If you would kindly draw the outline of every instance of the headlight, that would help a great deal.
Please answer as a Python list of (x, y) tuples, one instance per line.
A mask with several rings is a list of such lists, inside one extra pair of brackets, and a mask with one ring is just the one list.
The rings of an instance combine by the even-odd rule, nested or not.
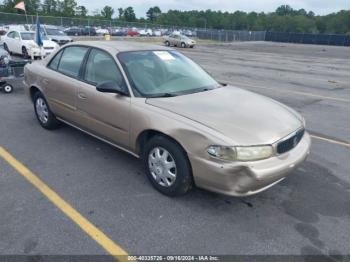
[(234, 147), (216, 146), (213, 145), (208, 148), (207, 151), (210, 156), (221, 159), (221, 160), (232, 161), (236, 160), (236, 152)]
[(271, 157), (273, 153), (273, 149), (272, 146), (252, 146), (248, 147), (236, 147), (237, 155), (237, 160), (244, 161), (249, 161), (260, 160), (265, 159)]
[(208, 154), (213, 157), (223, 160), (228, 161), (255, 161), (270, 158), (273, 154), (273, 150), (272, 146), (239, 146), (235, 147), (217, 146), (210, 146), (207, 150)]

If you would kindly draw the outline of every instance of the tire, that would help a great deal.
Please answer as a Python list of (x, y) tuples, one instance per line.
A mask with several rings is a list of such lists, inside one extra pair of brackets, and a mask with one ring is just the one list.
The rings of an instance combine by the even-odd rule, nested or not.
[(10, 55), (11, 53), (11, 52), (8, 47), (6, 43), (4, 43), (3, 46), (5, 51), (7, 51)]
[(169, 41), (165, 41), (165, 45), (169, 47), (170, 46), (170, 42)]
[(194, 48), (194, 46), (190, 46), (190, 48)]
[(13, 86), (9, 84), (6, 83), (6, 84), (2, 86), (2, 89), (4, 93), (9, 94), (13, 92)]
[(182, 41), (181, 46), (182, 48), (186, 48), (186, 44), (183, 42)]
[(163, 194), (171, 197), (180, 196), (186, 194), (192, 187), (193, 183), (191, 167), (185, 151), (175, 142), (163, 136), (155, 136), (148, 141), (144, 148), (143, 157), (144, 168), (148, 178), (155, 189), (156, 189)]
[(34, 103), (34, 109), (37, 119), (42, 127), (49, 130), (53, 130), (58, 128), (60, 123), (50, 109), (48, 104), (41, 92), (36, 92), (34, 95), (33, 99)]
[(23, 46), (22, 49), (22, 54), (25, 59), (29, 58), (28, 52), (26, 48), (26, 47)]

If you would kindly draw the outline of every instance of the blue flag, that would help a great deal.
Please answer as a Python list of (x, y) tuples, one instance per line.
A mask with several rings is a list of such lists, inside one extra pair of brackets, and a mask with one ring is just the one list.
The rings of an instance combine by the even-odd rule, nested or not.
[(36, 27), (35, 34), (36, 32), (35, 42), (36, 42), (38, 46), (43, 46), (43, 42), (41, 32), (41, 30), (39, 18), (37, 15), (36, 22)]

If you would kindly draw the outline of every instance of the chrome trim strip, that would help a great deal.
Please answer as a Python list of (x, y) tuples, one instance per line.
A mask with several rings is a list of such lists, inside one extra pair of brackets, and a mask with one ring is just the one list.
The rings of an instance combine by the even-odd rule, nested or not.
[(287, 152), (280, 154), (277, 152), (277, 148), (278, 144), (287, 140), (294, 136), (299, 132), (304, 129), (304, 132), (306, 132), (305, 127), (303, 126), (299, 128), (295, 131), (294, 131), (288, 135), (284, 137), (272, 144), (273, 150), (274, 150), (274, 154), (278, 156), (283, 154), (287, 153), (289, 152)]
[(97, 139), (110, 145), (127, 153), (128, 153), (133, 156), (139, 159), (140, 157), (140, 156), (136, 154), (131, 151), (124, 148), (109, 141), (91, 133), (63, 119), (59, 117), (55, 117), (59, 120), (65, 123), (70, 126), (79, 130)]

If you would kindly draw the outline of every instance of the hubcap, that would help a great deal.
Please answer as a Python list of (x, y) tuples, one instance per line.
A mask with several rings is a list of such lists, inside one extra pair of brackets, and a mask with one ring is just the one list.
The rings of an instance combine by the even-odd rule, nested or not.
[(169, 152), (163, 148), (159, 147), (156, 147), (150, 151), (148, 158), (148, 164), (150, 172), (155, 181), (160, 185), (165, 187), (169, 187), (173, 185), (176, 179), (176, 174), (177, 172), (175, 160)]
[(11, 92), (12, 88), (12, 87), (8, 85), (4, 87), (5, 92)]
[(36, 110), (39, 120), (44, 124), (46, 124), (48, 120), (49, 112), (48, 114), (48, 109), (46, 103), (42, 98), (38, 98), (36, 101)]

